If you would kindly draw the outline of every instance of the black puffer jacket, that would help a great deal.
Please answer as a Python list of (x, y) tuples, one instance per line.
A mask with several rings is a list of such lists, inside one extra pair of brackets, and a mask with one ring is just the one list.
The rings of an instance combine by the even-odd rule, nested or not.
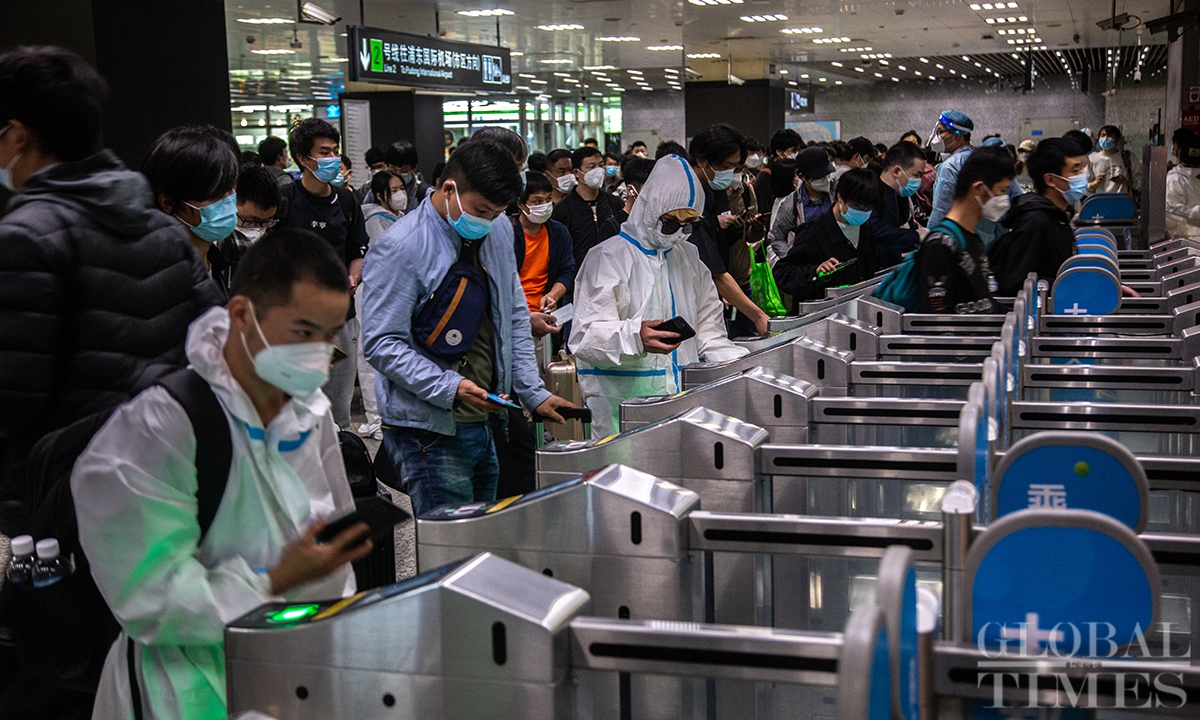
[(220, 297), (189, 240), (185, 227), (154, 207), (149, 183), (142, 174), (128, 170), (111, 151), (103, 151), (80, 161), (53, 165), (33, 175), (10, 201), (7, 213), (0, 222), (0, 409), (0, 501), (22, 497), (23, 464), (30, 447), (44, 434), (97, 411), (109, 409), (129, 399), (170, 370), (185, 364), (184, 343), (189, 323)]

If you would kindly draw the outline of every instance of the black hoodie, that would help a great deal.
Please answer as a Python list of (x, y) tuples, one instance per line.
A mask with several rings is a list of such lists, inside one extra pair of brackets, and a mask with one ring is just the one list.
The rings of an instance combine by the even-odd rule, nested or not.
[(1028, 274), (1033, 271), (1042, 279), (1053, 282), (1061, 265), (1075, 253), (1075, 243), (1068, 213), (1040, 194), (1028, 193), (1017, 196), (1001, 223), (1011, 231), (996, 239), (988, 250), (989, 263), (998, 284), (997, 296), (1014, 297), (1021, 289)]
[(189, 323), (220, 297), (190, 242), (187, 228), (155, 207), (148, 181), (139, 173), (128, 170), (111, 151), (102, 151), (82, 160), (51, 165), (32, 175), (9, 202), (7, 215), (0, 219), (0, 409), (0, 501), (22, 497), (23, 466), (30, 447), (43, 435), (87, 415), (112, 408), (129, 399), (169, 371), (185, 363), (184, 344)]

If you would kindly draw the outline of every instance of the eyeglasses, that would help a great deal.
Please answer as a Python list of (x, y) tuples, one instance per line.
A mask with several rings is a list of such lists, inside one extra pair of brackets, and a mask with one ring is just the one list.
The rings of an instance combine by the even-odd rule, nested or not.
[(268, 221), (254, 220), (248, 220), (239, 214), (238, 219), (240, 227), (247, 229), (269, 229), (274, 227), (278, 223), (278, 219), (273, 219)]
[(662, 232), (666, 235), (673, 235), (681, 229), (687, 234), (691, 234), (700, 223), (700, 219), (696, 218), (683, 221), (673, 218), (660, 219), (660, 225)]

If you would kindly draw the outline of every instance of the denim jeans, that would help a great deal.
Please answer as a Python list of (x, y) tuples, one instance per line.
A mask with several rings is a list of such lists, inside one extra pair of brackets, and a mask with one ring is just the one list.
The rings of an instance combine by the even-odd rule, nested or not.
[(410, 496), (414, 512), (418, 516), (443, 504), (469, 503), (474, 501), (489, 502), (496, 499), (499, 467), (488, 422), (464, 423), (458, 422), (454, 437), (412, 428), (385, 426), (383, 445), (400, 478), (404, 491)]

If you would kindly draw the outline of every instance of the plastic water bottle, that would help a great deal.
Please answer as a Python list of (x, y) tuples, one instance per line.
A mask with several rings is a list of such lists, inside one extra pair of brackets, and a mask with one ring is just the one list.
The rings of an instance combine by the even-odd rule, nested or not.
[(38, 558), (33, 570), (33, 584), (35, 588), (43, 588), (58, 582), (71, 574), (74, 570), (73, 566), (69, 559), (60, 556), (60, 548), (56, 539), (50, 538), (36, 542), (36, 550)]
[(11, 545), (13, 557), (7, 568), (7, 580), (18, 585), (32, 585), (33, 579), (33, 570), (35, 563), (35, 544), (33, 538), (28, 535), (22, 535), (12, 539)]

